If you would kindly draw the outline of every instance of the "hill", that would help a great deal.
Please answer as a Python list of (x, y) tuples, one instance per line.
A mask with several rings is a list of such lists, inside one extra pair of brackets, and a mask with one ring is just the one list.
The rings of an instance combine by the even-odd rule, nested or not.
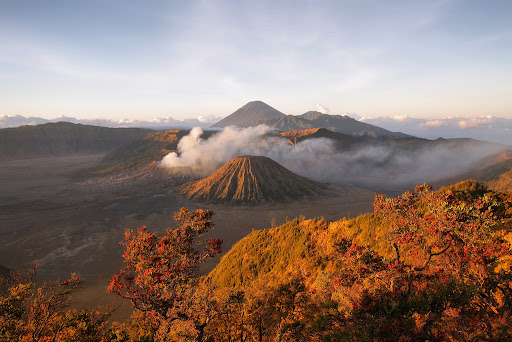
[(13, 128), (0, 129), (0, 160), (7, 160), (33, 158), (47, 156), (62, 156), (74, 154), (83, 154), (100, 153), (110, 151), (137, 140), (154, 131), (146, 129), (134, 128), (110, 128), (62, 122), (30, 126), (24, 126)]
[(325, 190), (325, 186), (295, 174), (269, 158), (260, 156), (244, 156), (234, 158), (210, 176), (204, 179), (186, 184), (178, 188), (178, 191), (185, 195), (188, 199), (202, 202), (232, 204), (259, 204), (295, 200), (306, 197), (318, 195)]
[[(275, 228), (256, 230), (238, 242), (222, 257), (220, 262), (209, 274), (207, 278), (216, 286), (223, 287), (242, 288), (254, 281), (264, 279), (277, 285), (298, 277), (304, 280), (306, 287), (317, 287), (320, 281), (329, 281), (329, 274), (334, 274), (340, 267), (340, 240), (347, 239), (356, 244), (370, 248), (386, 259), (396, 259), (396, 253), (389, 240), (393, 217), (368, 213), (352, 218), (345, 218), (335, 221), (327, 221), (323, 218), (311, 219), (297, 218)], [(441, 189), (438, 193), (450, 192), (458, 202), (471, 203), (487, 196), (495, 198), (504, 209), (506, 220), (494, 227), (502, 230), (499, 234), (510, 234), (512, 209), (511, 196), (491, 191), (483, 185), (472, 181), (466, 181)], [(417, 257), (417, 251), (402, 250), (402, 258), (412, 260)], [(410, 192), (404, 196), (410, 196)]]
[(335, 115), (323, 114), (319, 112), (309, 112), (296, 116), (299, 118), (308, 121), (312, 128), (322, 127), (340, 133), (347, 134), (351, 134), (363, 136), (367, 135), (370, 136), (385, 136), (406, 137), (409, 135), (399, 132), (392, 132), (383, 128), (358, 121), (346, 115)]
[[(177, 129), (150, 133), (143, 138), (131, 144), (124, 146), (105, 155), (99, 163), (95, 167), (90, 170), (93, 174), (100, 174), (116, 172), (123, 172), (134, 167), (145, 167), (159, 161), (168, 154), (177, 150), (180, 139), (189, 134), (190, 130), (182, 130)], [(204, 131), (202, 135), (206, 140), (215, 133), (211, 131)]]
[(11, 270), (8, 268), (2, 265), (0, 265), (0, 278), (4, 278), (5, 279), (9, 277), (10, 275)]
[(392, 132), (382, 128), (358, 121), (347, 116), (323, 114), (319, 112), (310, 112), (300, 115), (286, 115), (260, 101), (256, 101), (248, 103), (224, 119), (211, 127), (224, 127), (228, 126), (245, 127), (255, 126), (263, 124), (273, 127), (281, 131), (298, 130), (318, 128), (325, 128), (336, 132), (350, 135), (369, 136), (373, 137), (382, 136), (386, 136), (407, 137), (408, 135), (398, 132)]
[(225, 127), (229, 126), (244, 127), (256, 126), (270, 119), (285, 117), (285, 114), (284, 114), (261, 101), (252, 101), (240, 108), (230, 115), (213, 125), (212, 127)]
[(453, 177), (446, 179), (439, 183), (439, 185), (444, 185), (457, 182), (466, 179), (473, 179), (479, 182), (486, 182), (489, 189), (496, 191), (512, 191), (512, 150), (506, 150), (486, 157), (478, 161), (469, 169)]
[(366, 140), (359, 137), (335, 132), (334, 132), (324, 128), (312, 128), (314, 129), (294, 130), (282, 132), (281, 131), (280, 135), (285, 138), (294, 145), (300, 142), (310, 139), (314, 139), (323, 138), (332, 140), (336, 143), (336, 147), (340, 149), (343, 148), (347, 148), (357, 143), (362, 143)]
[(122, 147), (109, 153), (100, 161), (98, 165), (90, 171), (97, 174), (123, 171), (129, 168), (145, 164), (149, 164), (162, 158), (169, 153), (176, 150), (178, 142), (181, 138), (190, 132), (187, 130), (169, 130), (167, 131), (150, 133), (141, 139), (128, 145)]
[(297, 130), (311, 129), (312, 125), (308, 122), (296, 116), (292, 115), (287, 115), (282, 117), (270, 119), (263, 120), (258, 124), (264, 124), (275, 128), (280, 131)]

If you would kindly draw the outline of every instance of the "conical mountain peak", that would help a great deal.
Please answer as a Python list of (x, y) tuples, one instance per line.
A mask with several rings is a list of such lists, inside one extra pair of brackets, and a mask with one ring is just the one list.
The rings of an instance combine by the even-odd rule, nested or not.
[(233, 113), (211, 127), (225, 127), (229, 126), (246, 127), (255, 126), (262, 123), (267, 120), (283, 117), (286, 115), (272, 107), (261, 101), (251, 101)]
[(318, 195), (324, 191), (325, 187), (321, 184), (295, 174), (271, 159), (263, 156), (242, 156), (233, 159), (210, 176), (202, 180), (188, 183), (177, 189), (189, 199), (203, 202), (233, 204), (258, 204), (288, 201)]

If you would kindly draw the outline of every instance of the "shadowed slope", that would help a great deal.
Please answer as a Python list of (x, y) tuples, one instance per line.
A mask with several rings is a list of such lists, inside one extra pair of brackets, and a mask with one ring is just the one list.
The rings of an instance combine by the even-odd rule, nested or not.
[(489, 188), (490, 189), (496, 191), (512, 191), (512, 150), (506, 150), (486, 157), (477, 162), (475, 166), (468, 170), (451, 178), (439, 182), (444, 185), (446, 184), (459, 182), (466, 179), (473, 179), (479, 182), (486, 182)]
[(123, 171), (131, 167), (144, 164), (148, 164), (163, 158), (167, 154), (177, 149), (177, 145), (180, 139), (189, 133), (189, 131), (177, 130), (168, 130), (168, 131), (149, 133), (143, 138), (129, 145), (120, 148), (107, 154), (92, 171), (97, 174)]
[(154, 130), (135, 128), (110, 128), (64, 122), (58, 122), (32, 126), (24, 126), (13, 128), (0, 129), (0, 160), (8, 160), (37, 158), (49, 156), (65, 156), (69, 155), (102, 153), (110, 151), (136, 141)]
[(334, 132), (324, 128), (312, 128), (314, 129), (294, 130), (279, 133), (281, 136), (285, 138), (294, 145), (305, 140), (310, 139), (324, 138), (329, 139), (336, 142), (337, 147), (349, 147), (354, 144), (359, 143), (363, 143), (367, 141), (367, 139), (351, 135)]
[(351, 135), (376, 137), (381, 136), (407, 137), (409, 135), (399, 132), (392, 132), (382, 128), (358, 121), (345, 115), (335, 115), (323, 114), (319, 112), (310, 112), (300, 115), (286, 115), (261, 101), (253, 101), (248, 103), (227, 117), (213, 125), (212, 127), (225, 127), (229, 126), (244, 127), (249, 127), (263, 124), (274, 128), (281, 131), (298, 130), (320, 128), (325, 128), (340, 133)]
[(245, 156), (234, 158), (210, 176), (200, 181), (188, 183), (177, 189), (189, 199), (214, 203), (239, 204), (256, 204), (278, 202), (299, 199), (305, 197), (318, 195), (326, 188), (322, 185), (295, 174), (269, 158), (260, 156)]
[[(144, 167), (160, 160), (169, 153), (177, 150), (180, 139), (189, 134), (190, 130), (183, 130), (175, 129), (147, 134), (145, 137), (131, 144), (122, 147), (107, 154), (95, 167), (90, 170), (93, 174), (104, 174), (116, 172), (123, 172), (134, 167)], [(203, 137), (207, 138), (211, 136), (212, 132), (207, 131), (203, 133)]]
[(399, 132), (392, 132), (383, 128), (359, 121), (346, 115), (335, 115), (323, 114), (319, 112), (308, 112), (304, 114), (296, 116), (303, 120), (307, 120), (313, 128), (323, 127), (339, 133), (364, 136), (385, 136), (406, 137), (409, 135)]

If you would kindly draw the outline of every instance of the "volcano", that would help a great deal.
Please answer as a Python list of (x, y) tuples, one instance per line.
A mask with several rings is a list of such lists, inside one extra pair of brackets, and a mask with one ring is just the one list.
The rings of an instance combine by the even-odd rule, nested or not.
[(177, 189), (190, 200), (217, 204), (252, 205), (282, 202), (320, 195), (327, 188), (321, 184), (295, 174), (271, 159), (263, 156), (242, 156), (233, 159), (207, 178), (198, 181), (187, 183)]
[(263, 123), (267, 120), (285, 117), (287, 116), (272, 107), (261, 101), (253, 101), (248, 103), (227, 117), (213, 125), (212, 127), (225, 127), (229, 126), (244, 127), (256, 126)]

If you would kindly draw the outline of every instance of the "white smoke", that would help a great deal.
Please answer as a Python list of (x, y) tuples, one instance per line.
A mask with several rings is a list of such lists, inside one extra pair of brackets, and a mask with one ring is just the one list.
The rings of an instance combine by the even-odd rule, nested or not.
[(308, 139), (294, 144), (277, 134), (270, 134), (272, 129), (264, 125), (241, 129), (229, 127), (206, 140), (201, 138), (203, 131), (196, 127), (178, 143), (178, 154), (173, 152), (162, 159), (161, 165), (166, 167), (187, 166), (200, 176), (207, 176), (234, 157), (246, 155), (255, 155), (269, 157), (295, 173), (317, 181), (337, 183), (356, 183), (369, 185), (394, 184), (419, 184), (459, 174), (483, 157), (501, 150), (498, 145), (487, 145), (477, 142), (456, 143), (449, 140), (439, 142), (433, 141), (422, 144), (422, 147), (402, 146), (378, 140), (356, 144), (349, 148), (339, 146), (335, 141), (325, 138)]
[(190, 167), (197, 173), (201, 175), (208, 174), (237, 155), (250, 154), (257, 153), (252, 146), (257, 142), (255, 140), (267, 133), (272, 129), (268, 126), (260, 125), (261, 126), (239, 129), (230, 126), (207, 140), (202, 139), (203, 130), (198, 127), (193, 128), (189, 134), (181, 139), (178, 145), (179, 156), (175, 151), (162, 158), (161, 165), (167, 167), (185, 166)]
[(329, 112), (329, 108), (326, 107), (320, 104), (317, 104), (316, 106), (318, 111), (322, 113), (323, 114), (328, 114)]

